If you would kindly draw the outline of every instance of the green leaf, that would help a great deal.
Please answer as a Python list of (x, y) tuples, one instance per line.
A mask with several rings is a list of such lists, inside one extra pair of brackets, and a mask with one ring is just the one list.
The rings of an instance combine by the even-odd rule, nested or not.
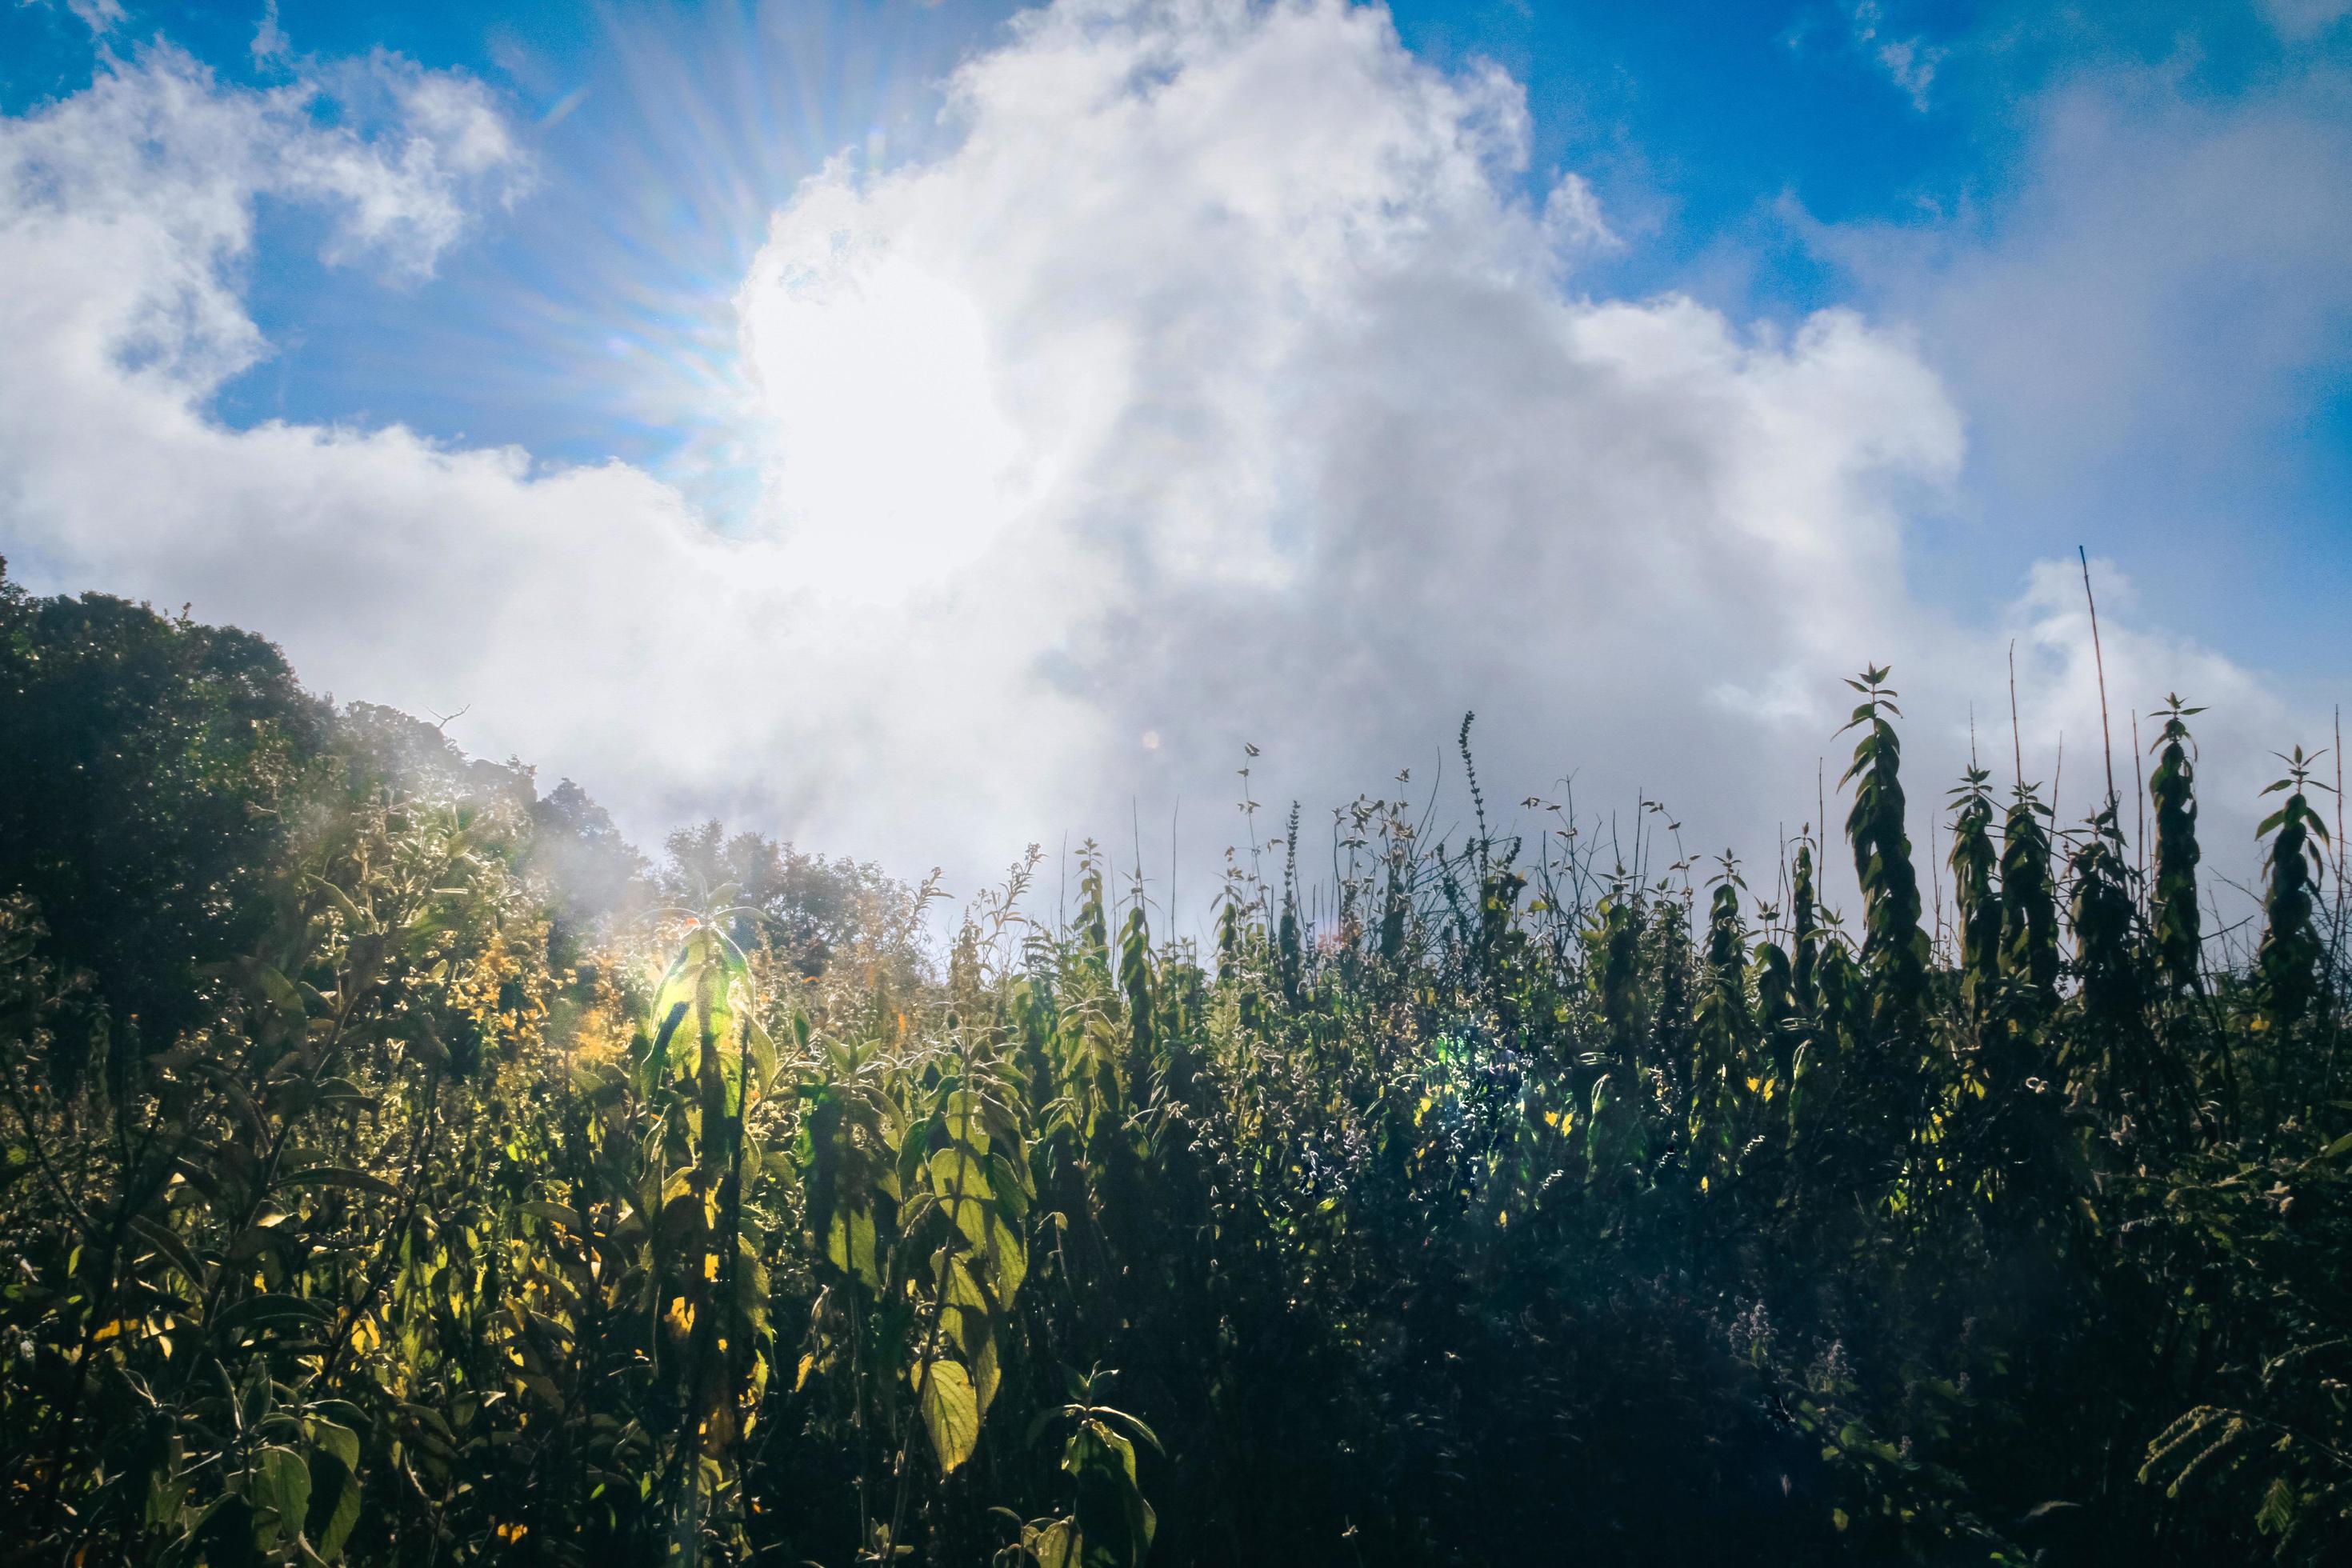
[(320, 879), (318, 884), (347, 921), (357, 931), (364, 931), (371, 923), (344, 889), (331, 881)]
[(835, 1210), (826, 1234), (826, 1254), (829, 1260), (845, 1273), (851, 1274), (871, 1288), (879, 1289), (881, 1280), (877, 1260), (875, 1219), (871, 1207), (863, 1205), (853, 1208)]
[(992, 1327), (979, 1339), (972, 1356), (972, 1372), (978, 1412), (983, 1416), (993, 1401), (1001, 1384), (1001, 1361)]
[(299, 1018), (306, 1015), (301, 997), (284, 974), (275, 968), (264, 963), (255, 963), (250, 965), (248, 973), (256, 989), (291, 1017)]
[(547, 1200), (528, 1200), (520, 1205), (521, 1212), (562, 1226), (577, 1235), (586, 1236), (587, 1229), (578, 1213), (568, 1205)]
[(163, 1224), (140, 1216), (134, 1216), (129, 1222), (131, 1231), (155, 1247), (202, 1291), (208, 1281), (205, 1268), (181, 1237)]
[(994, 1208), (987, 1212), (986, 1243), (982, 1251), (990, 1269), (989, 1281), (1001, 1303), (1011, 1306), (1026, 1276), (1026, 1247), (1019, 1232), (1006, 1223)]
[(2255, 1517), (2256, 1527), (2263, 1533), (2285, 1536), (2293, 1531), (2299, 1510), (2297, 1494), (2284, 1476), (2273, 1478)]
[(1076, 1522), (1085, 1538), (1084, 1561), (1089, 1568), (1138, 1568), (1145, 1562), (1156, 1527), (1156, 1515), (1138, 1487), (1134, 1451), (1128, 1440), (1098, 1421), (1091, 1418), (1082, 1423), (1066, 1450), (1064, 1468), (1076, 1484)]
[(981, 1156), (964, 1144), (956, 1143), (933, 1154), (929, 1163), (930, 1181), (940, 1202), (982, 1264), (986, 1279), (1002, 1303), (1011, 1304), (1025, 1277), (1026, 1247), (1018, 1231), (1006, 1221)]
[(945, 1297), (940, 1306), (942, 1329), (950, 1344), (969, 1365), (979, 1411), (983, 1416), (995, 1396), (1001, 1377), (994, 1313), (990, 1302), (971, 1275), (963, 1256), (945, 1258)]
[(702, 1039), (709, 1037), (720, 1054), (723, 1072), (731, 1079), (740, 1062), (737, 1031), (749, 1010), (751, 985), (746, 963), (715, 929), (700, 925), (688, 934), (667, 973), (655, 1002), (652, 1016), (662, 1021), (657, 1043), (671, 1074), (687, 1075), (698, 1069)]
[(341, 1458), (349, 1468), (357, 1471), (362, 1444), (355, 1430), (338, 1422), (312, 1415), (305, 1418), (303, 1427), (306, 1436), (316, 1448)]
[(289, 1539), (301, 1531), (307, 1516), (311, 1489), (310, 1473), (302, 1455), (289, 1447), (270, 1446), (262, 1449), (253, 1479), (252, 1496), (257, 1509), (274, 1514), (280, 1539)]
[[(994, 1196), (982, 1157), (965, 1145), (955, 1142), (931, 1155), (929, 1164), (930, 1180), (943, 1205), (978, 1204)], [(959, 1228), (965, 1228), (977, 1247), (981, 1238), (959, 1219)]]
[(289, 1327), (313, 1327), (331, 1321), (335, 1313), (326, 1304), (308, 1299), (284, 1295), (263, 1295), (247, 1299), (221, 1311), (211, 1325), (215, 1335), (230, 1336), (246, 1330)]
[(1058, 1518), (1041, 1529), (1024, 1529), (1023, 1544), (1035, 1558), (1041, 1568), (1079, 1568), (1082, 1562), (1082, 1545), (1075, 1521)]
[(315, 1166), (280, 1177), (281, 1184), (289, 1186), (336, 1186), (366, 1192), (383, 1196), (398, 1197), (402, 1193), (396, 1185), (377, 1176), (353, 1169), (341, 1167)]
[(1095, 1417), (1106, 1423), (1116, 1423), (1126, 1427), (1134, 1437), (1140, 1439), (1155, 1451), (1165, 1455), (1164, 1447), (1151, 1427), (1140, 1418), (1122, 1410), (1098, 1405), (1093, 1407)]
[(951, 1472), (970, 1458), (976, 1446), (981, 1418), (975, 1391), (964, 1366), (944, 1358), (932, 1361), (924, 1377), (919, 1397), (921, 1417), (943, 1474)]
[(764, 1099), (772, 1090), (778, 1070), (778, 1058), (776, 1049), (766, 1030), (754, 1018), (747, 1022), (746, 1037), (752, 1082), (760, 1097)]
[(688, 1013), (690, 1003), (685, 998), (669, 1003), (666, 1011), (657, 1014), (661, 1020), (654, 1043), (654, 1057), (665, 1068), (675, 1070), (680, 1066), (678, 1040), (682, 1037), (690, 1045), (693, 1037), (683, 1031), (681, 1026)]
[(239, 1234), (228, 1247), (228, 1257), (233, 1260), (242, 1261), (257, 1256), (278, 1239), (276, 1232), (289, 1217), (282, 1214), (265, 1215)]
[(357, 1475), (361, 1445), (357, 1435), (348, 1428), (327, 1421), (308, 1422), (315, 1444), (310, 1464), (310, 1500), (303, 1529), (318, 1556), (331, 1561), (338, 1556), (361, 1514), (362, 1497)]
[(1010, 1219), (1017, 1221), (1028, 1213), (1034, 1195), (1027, 1173), (1003, 1154), (991, 1152), (988, 1162), (991, 1182), (994, 1188), (1000, 1207)]

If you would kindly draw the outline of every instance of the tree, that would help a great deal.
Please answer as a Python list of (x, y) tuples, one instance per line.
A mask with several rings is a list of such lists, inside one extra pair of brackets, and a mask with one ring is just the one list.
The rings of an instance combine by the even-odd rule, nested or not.
[[(8, 776), (0, 793), (0, 886), (33, 898), (58, 965), (95, 977), (89, 994), (118, 1036), (143, 1049), (163, 1049), (203, 1014), (201, 971), (244, 950), (272, 920), (278, 861), (332, 722), (327, 705), (303, 691), (277, 647), (248, 632), (204, 625), (102, 594), (39, 598), (6, 580), (0, 562), (0, 750)], [(60, 1066), (70, 1075), (82, 1064), (68, 1051)]]

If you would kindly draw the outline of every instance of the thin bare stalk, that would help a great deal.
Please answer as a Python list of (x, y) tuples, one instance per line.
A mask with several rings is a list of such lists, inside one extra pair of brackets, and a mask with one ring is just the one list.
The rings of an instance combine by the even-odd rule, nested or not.
[(2109, 807), (2118, 805), (2112, 759), (2112, 742), (2101, 641), (2085, 549), (2078, 545), (2094, 645), (2095, 660), (2101, 706), (2102, 726)]

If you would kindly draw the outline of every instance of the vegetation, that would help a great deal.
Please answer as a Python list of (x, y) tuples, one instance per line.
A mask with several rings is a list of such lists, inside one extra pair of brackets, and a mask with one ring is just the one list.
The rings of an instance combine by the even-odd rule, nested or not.
[(1928, 915), (1887, 670), (1857, 680), (1844, 828), (1863, 897), (1852, 931), (1818, 896), (1822, 840), (1810, 829), (1768, 870), (1683, 854), (1665, 812), (1648, 808), (1624, 866), (1566, 810), (1529, 800), (1540, 837), (1490, 831), (1442, 844), (1406, 804), (1363, 798), (1331, 818), (1332, 880), (1306, 889), (1295, 808), (1271, 882), (1233, 858), (1209, 952), (1155, 931), (1145, 889), (1087, 847), (1067, 919), (1034, 910), (1034, 852), (930, 954), (930, 888), (707, 825), (644, 860), (576, 786), (463, 758), (428, 724), (310, 699), (266, 643), (102, 597), (44, 601), (0, 584), (0, 724), (13, 757), (0, 836), (0, 1555), (37, 1563), (898, 1563), (1035, 1564), (2341, 1562), (2352, 1541), (2352, 1121), (2342, 858), (2316, 759), (2291, 751), (2270, 817), (2258, 946), (2231, 964), (2200, 919), (2193, 709), (2171, 699), (2154, 748), (2149, 866), (2115, 799), (2064, 827), (2029, 782), (1968, 773), (1945, 830), (1956, 920)]

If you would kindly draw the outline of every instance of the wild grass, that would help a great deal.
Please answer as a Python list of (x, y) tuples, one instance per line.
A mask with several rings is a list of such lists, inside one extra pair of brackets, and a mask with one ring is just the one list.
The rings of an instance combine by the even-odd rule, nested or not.
[[(2268, 821), (2263, 935), (2251, 964), (2230, 966), (2200, 927), (2194, 709), (2168, 698), (2147, 787), (2153, 863), (2125, 839), (2123, 801), (2062, 826), (2029, 783), (1971, 769), (1948, 808), (1954, 940), (1930, 942), (1890, 671), (1857, 679), (1843, 833), (1862, 897), (1851, 923), (1818, 901), (1823, 839), (1810, 826), (1767, 876), (1731, 858), (1617, 865), (1568, 810), (1531, 799), (1536, 835), (1475, 830), (1446, 846), (1402, 803), (1365, 798), (1333, 816), (1334, 878), (1310, 898), (1294, 809), (1271, 881), (1232, 857), (1209, 951), (1157, 934), (1143, 888), (1087, 846), (1067, 921), (1039, 913), (1034, 854), (971, 909), (940, 963), (921, 952), (925, 889), (716, 829), (680, 836), (656, 874), (584, 803), (477, 763), (377, 710), (334, 720), (297, 788), (267, 746), (269, 831), (235, 845), (236, 918), (142, 970), (136, 994), (173, 986), (166, 1034), (83, 959), (139, 937), (137, 889), (107, 893), (122, 931), (67, 952), (37, 897), (38, 823), (11, 818), (20, 891), (0, 905), (0, 1473), (9, 1561), (208, 1563), (1417, 1563), (2339, 1561), (2352, 1547), (2352, 1120), (2342, 866), (2314, 757), (2290, 750)], [(16, 595), (14, 702), (35, 702), (40, 605)], [(258, 799), (253, 775), (216, 770), (185, 787)]]

